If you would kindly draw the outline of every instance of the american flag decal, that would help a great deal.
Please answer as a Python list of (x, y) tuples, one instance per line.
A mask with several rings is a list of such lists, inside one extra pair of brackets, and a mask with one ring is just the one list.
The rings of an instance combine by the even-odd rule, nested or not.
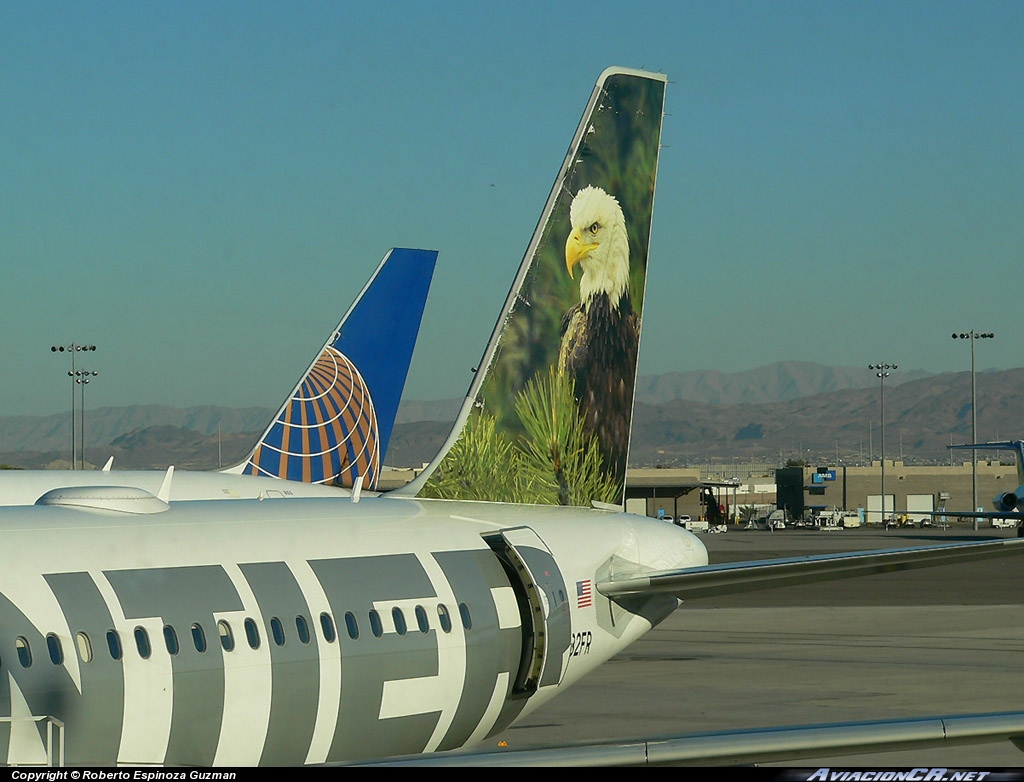
[(576, 582), (577, 602), (577, 608), (585, 608), (592, 606), (592, 600), (591, 579)]

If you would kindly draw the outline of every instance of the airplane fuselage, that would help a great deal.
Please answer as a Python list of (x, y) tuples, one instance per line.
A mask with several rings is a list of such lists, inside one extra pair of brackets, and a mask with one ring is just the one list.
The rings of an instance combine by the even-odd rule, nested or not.
[[(334, 486), (260, 476), (251, 476), (221, 472), (176, 470), (170, 484), (170, 500), (266, 499), (304, 497), (346, 497), (351, 494), (349, 489)], [(32, 505), (45, 493), (59, 487), (106, 486), (137, 487), (155, 495), (159, 490), (166, 476), (166, 470), (117, 470), (108, 472), (97, 470), (10, 470), (0, 472), (0, 506), (17, 505)]]
[(50, 716), (64, 722), (67, 763), (236, 765), (317, 763), (452, 749), (475, 743), (503, 729), (621, 650), (676, 608), (675, 597), (649, 597), (623, 607), (597, 593), (596, 581), (616, 572), (707, 564), (706, 549), (692, 534), (659, 521), (606, 511), (369, 497), (361, 500), (292, 499), (287, 502), (179, 503), (153, 516), (107, 515), (64, 508), (0, 508), (0, 668), (0, 709), (14, 718), (10, 728), (0, 723), (0, 755), (12, 764), (42, 761), (45, 731), (28, 717)]

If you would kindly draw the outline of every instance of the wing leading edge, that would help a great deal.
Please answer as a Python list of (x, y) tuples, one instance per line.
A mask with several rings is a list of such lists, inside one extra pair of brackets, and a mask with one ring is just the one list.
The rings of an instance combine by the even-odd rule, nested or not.
[(793, 761), (801, 759), (990, 743), (1007, 739), (1024, 750), (1024, 712), (1004, 712), (988, 714), (943, 716), (904, 720), (838, 723), (684, 735), (538, 749), (462, 754), (440, 754), (387, 760), (371, 765), (510, 766), (633, 766), (679, 764), (724, 765)]
[(1024, 553), (1024, 538), (977, 543), (949, 544), (933, 546), (832, 554), (713, 565), (677, 570), (614, 575), (597, 583), (597, 590), (611, 599), (616, 599), (655, 594), (670, 594), (685, 600), (807, 583), (835, 580), (1014, 554)]

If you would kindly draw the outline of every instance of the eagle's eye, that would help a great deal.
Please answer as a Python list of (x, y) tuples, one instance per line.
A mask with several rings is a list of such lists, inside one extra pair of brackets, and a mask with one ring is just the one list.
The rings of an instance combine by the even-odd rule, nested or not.
[(596, 235), (600, 228), (600, 223), (596, 221), (590, 225), (588, 229), (590, 233)]

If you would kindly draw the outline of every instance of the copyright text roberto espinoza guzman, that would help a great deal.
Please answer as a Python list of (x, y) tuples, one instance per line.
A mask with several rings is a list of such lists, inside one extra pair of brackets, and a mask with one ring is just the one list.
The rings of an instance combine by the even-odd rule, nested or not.
[(96, 770), (92, 769), (71, 770), (65, 769), (37, 770), (23, 770), (15, 768), (5, 770), (9, 773), (0, 777), (21, 782), (185, 782), (191, 780), (207, 780), (230, 781), (239, 779), (239, 773), (235, 771), (212, 771), (197, 769), (174, 771), (143, 769)]

